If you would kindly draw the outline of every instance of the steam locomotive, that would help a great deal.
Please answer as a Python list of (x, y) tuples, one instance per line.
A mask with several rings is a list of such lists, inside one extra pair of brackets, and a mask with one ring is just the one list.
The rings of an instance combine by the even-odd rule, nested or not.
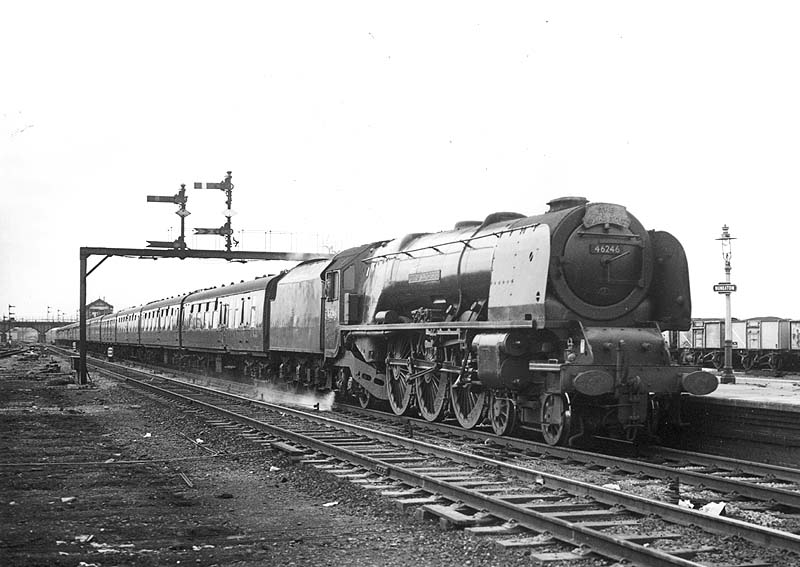
[[(283, 273), (233, 285), (197, 291), (89, 320), (88, 345), (102, 351), (112, 345), (118, 354), (250, 380), (340, 392), (365, 406), (386, 405), (397, 415), (417, 414), (430, 422), (453, 417), (464, 429), (488, 422), (499, 436), (521, 427), (538, 429), (548, 444), (569, 444), (585, 434), (603, 434), (631, 440), (652, 436), (663, 423), (679, 424), (681, 394), (705, 395), (717, 388), (717, 377), (698, 368), (677, 365), (671, 360), (662, 332), (691, 328), (691, 305), (687, 261), (681, 244), (667, 232), (646, 230), (623, 206), (566, 196), (549, 202), (549, 211), (536, 217), (500, 211), (481, 221), (458, 222), (452, 231), (413, 234), (351, 248), (329, 259), (307, 261)], [(57, 341), (69, 344), (78, 338), (76, 325), (58, 330)]]

